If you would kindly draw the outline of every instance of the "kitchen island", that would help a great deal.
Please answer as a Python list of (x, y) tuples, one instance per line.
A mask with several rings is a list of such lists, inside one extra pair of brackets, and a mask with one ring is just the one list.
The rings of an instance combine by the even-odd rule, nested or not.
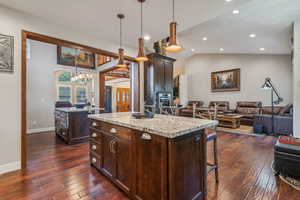
[(129, 199), (140, 200), (206, 200), (206, 156), (205, 129), (217, 125), (217, 121), (180, 117), (161, 115), (157, 115), (152, 119), (134, 119), (130, 113), (111, 113), (109, 114), (89, 115), (91, 122), (90, 131), (91, 135), (90, 140), (90, 160), (91, 164), (107, 177), (128, 195)]
[(93, 113), (97, 110), (100, 110), (96, 108), (85, 108), (67, 107), (63, 107), (61, 108), (56, 108), (55, 111), (55, 131), (57, 136), (63, 140), (68, 144), (74, 144), (88, 141), (89, 139), (89, 135), (90, 135), (88, 114)]

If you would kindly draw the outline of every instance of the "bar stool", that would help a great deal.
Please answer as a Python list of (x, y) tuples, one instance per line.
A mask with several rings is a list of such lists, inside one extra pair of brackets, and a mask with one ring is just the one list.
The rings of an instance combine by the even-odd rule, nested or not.
[(206, 136), (206, 144), (207, 146), (208, 142), (213, 142), (213, 161), (214, 159), (213, 163), (211, 163), (207, 162), (207, 166), (208, 166), (207, 170), (207, 174), (208, 174), (213, 171), (215, 171), (215, 179), (216, 183), (219, 183), (219, 173), (218, 169), (219, 169), (218, 161), (218, 157), (217, 140), (217, 134), (215, 131), (211, 133), (208, 133)]
[[(208, 174), (213, 171), (215, 171), (215, 179), (216, 183), (219, 183), (219, 173), (218, 168), (219, 170), (218, 160), (218, 156), (217, 139), (217, 135), (216, 131), (217, 127), (216, 125), (213, 129), (213, 132), (206, 134), (206, 144), (207, 146), (208, 142), (213, 142), (213, 163), (206, 162), (208, 167), (207, 170), (207, 174)], [(209, 114), (209, 118), (211, 120), (216, 120), (217, 118), (217, 105), (215, 105), (214, 113), (213, 114)], [(200, 112), (200, 114), (196, 115), (195, 111), (193, 117), (203, 118), (204, 119), (209, 119), (207, 118), (203, 117)]]

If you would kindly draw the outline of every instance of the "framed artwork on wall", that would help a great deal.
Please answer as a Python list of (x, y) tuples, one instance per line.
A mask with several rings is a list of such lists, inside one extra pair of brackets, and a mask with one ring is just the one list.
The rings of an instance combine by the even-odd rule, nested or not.
[(14, 37), (0, 34), (0, 72), (14, 72)]
[(59, 46), (58, 44), (57, 49), (57, 63), (61, 65), (74, 66), (76, 65), (77, 67), (86, 68), (90, 68), (94, 69), (95, 67), (95, 54), (92, 53), (81, 49), (77, 49), (69, 47), (63, 46)]
[(234, 69), (222, 71), (214, 72), (211, 73), (211, 91), (213, 92), (217, 92), (236, 91), (240, 91), (240, 69), (238, 68), (239, 69)]

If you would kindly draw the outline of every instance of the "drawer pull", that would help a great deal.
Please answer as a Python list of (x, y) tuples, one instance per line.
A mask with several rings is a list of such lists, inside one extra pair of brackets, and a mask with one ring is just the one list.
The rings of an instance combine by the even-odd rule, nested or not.
[(61, 132), (63, 133), (61, 134), (65, 136), (67, 134), (65, 132)]
[(196, 136), (195, 139), (196, 142), (199, 142), (201, 138), (200, 136)]
[(96, 145), (92, 145), (92, 150), (96, 150), (97, 148), (97, 146)]
[(146, 140), (151, 140), (152, 139), (151, 135), (147, 133), (143, 133), (141, 137), (141, 139)]
[(92, 124), (93, 127), (97, 126), (97, 124), (98, 123), (94, 122)]
[(96, 158), (92, 158), (92, 163), (96, 163), (97, 161), (97, 159)]
[(111, 128), (110, 133), (117, 133), (117, 130), (115, 128)]
[(97, 135), (98, 134), (94, 133), (92, 135), (93, 138), (97, 137)]

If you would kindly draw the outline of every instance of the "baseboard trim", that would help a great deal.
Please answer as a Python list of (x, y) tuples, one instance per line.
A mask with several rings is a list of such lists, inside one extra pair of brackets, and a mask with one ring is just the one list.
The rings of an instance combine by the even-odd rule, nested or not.
[(37, 133), (50, 131), (54, 131), (55, 129), (55, 127), (48, 127), (46, 128), (41, 128), (31, 129), (27, 130), (27, 134), (32, 134)]
[(2, 165), (0, 165), (0, 174), (2, 174), (17, 170), (21, 169), (21, 162), (19, 161), (15, 161), (17, 162), (13, 162)]

